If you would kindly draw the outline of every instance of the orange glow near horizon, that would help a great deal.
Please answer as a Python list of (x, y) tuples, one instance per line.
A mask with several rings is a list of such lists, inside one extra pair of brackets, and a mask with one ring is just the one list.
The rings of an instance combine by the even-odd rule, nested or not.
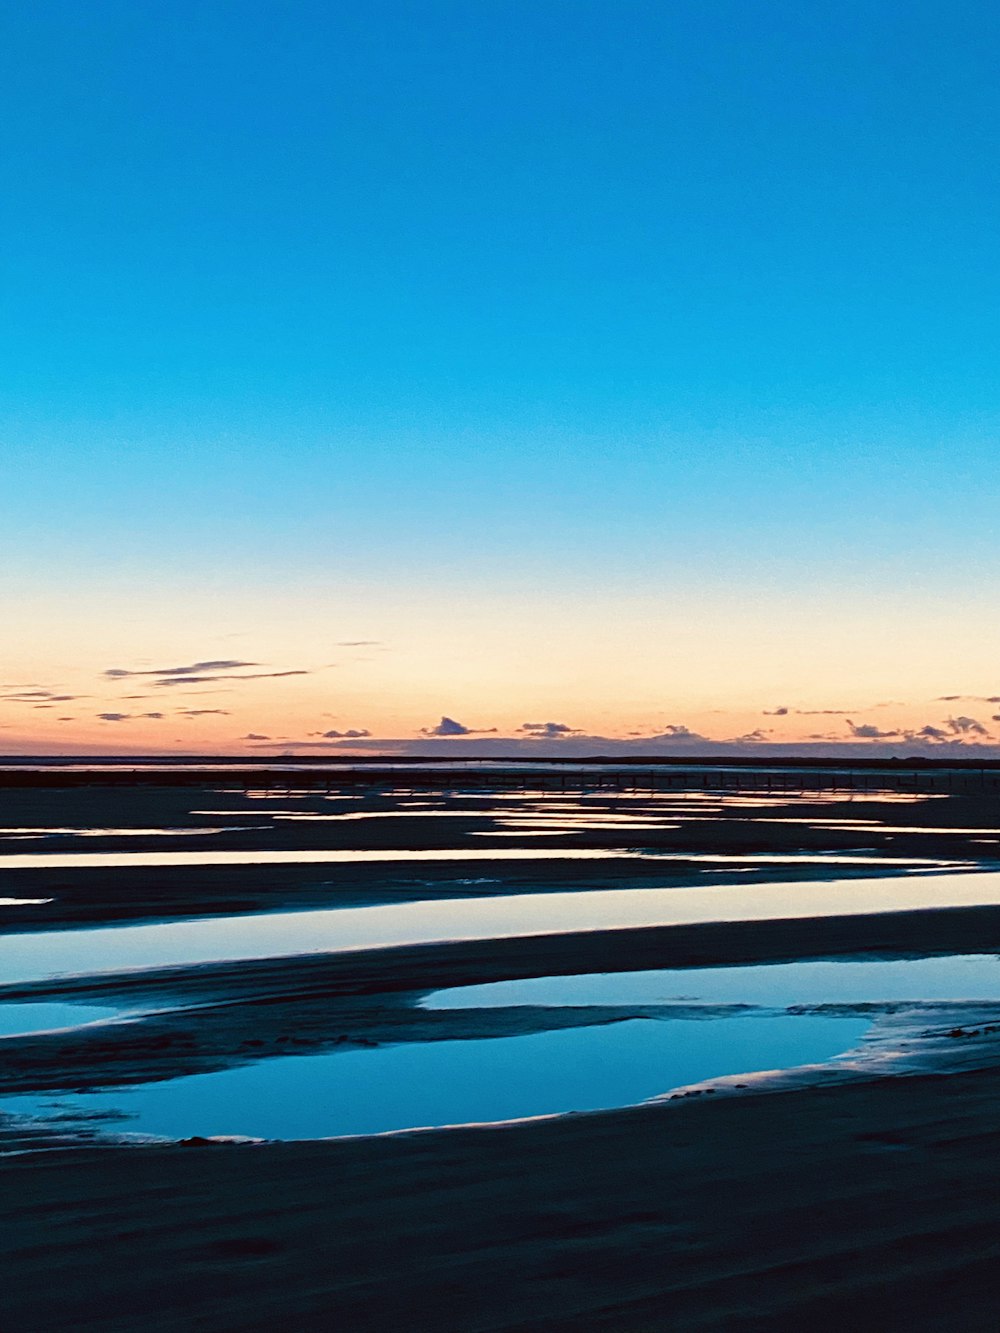
[[(183, 602), (168, 594), (155, 604), (133, 592), (25, 602), (16, 651), (8, 653), (0, 695), (0, 750), (9, 753), (278, 753), (285, 748), (336, 754), (352, 746), (323, 744), (329, 732), (358, 733), (364, 751), (376, 741), (422, 743), (445, 716), (469, 729), (468, 747), (508, 737), (553, 750), (575, 736), (621, 742), (674, 735), (683, 747), (685, 729), (720, 744), (767, 742), (790, 745), (901, 740), (928, 727), (964, 743), (996, 744), (1000, 730), (995, 657), (979, 616), (956, 616), (955, 607), (871, 601), (863, 607), (829, 596), (812, 601), (775, 596), (765, 608), (732, 595), (677, 593), (658, 599), (567, 590), (553, 611), (550, 592), (485, 600), (454, 590), (444, 614), (376, 589), (317, 595), (304, 588), (284, 595), (234, 595), (221, 613), (218, 599), (195, 591)], [(566, 733), (522, 730), (549, 723), (570, 729)]]

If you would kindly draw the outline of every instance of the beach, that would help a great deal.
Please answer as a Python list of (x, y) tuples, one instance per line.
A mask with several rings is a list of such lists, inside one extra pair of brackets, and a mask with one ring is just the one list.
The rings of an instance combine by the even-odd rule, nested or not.
[[(468, 1330), (872, 1328), (993, 1327), (996, 1295), (995, 1099), (1000, 1080), (1000, 876), (995, 867), (995, 798), (971, 795), (851, 798), (574, 794), (547, 804), (534, 793), (484, 806), (482, 794), (448, 790), (415, 811), (403, 789), (347, 802), (323, 792), (281, 797), (288, 820), (254, 816), (255, 832), (204, 833), (206, 820), (237, 822), (249, 798), (172, 788), (169, 826), (147, 790), (130, 811), (120, 792), (62, 796), (57, 833), (12, 801), (6, 815), (0, 1017), (28, 1016), (0, 1039), (1, 1325), (5, 1330), (314, 1328)], [(240, 860), (188, 866), (191, 843)], [(315, 1106), (305, 1118), (280, 1102), (298, 1097)], [(382, 1076), (346, 1098), (344, 1080)], [(575, 989), (568, 1000), (551, 991), (560, 977)], [(105, 853), (108, 867), (73, 858)]]
[(704, 1098), (660, 1107), (491, 1129), (461, 1130), (330, 1143), (183, 1147), (20, 1156), (0, 1162), (4, 1329), (16, 1333), (45, 1329), (266, 1330), (274, 1327), (477, 1331), (843, 1328), (993, 1329), (999, 1288), (1000, 1187), (996, 1109), (1000, 1077), (992, 1071), (971, 1075), (903, 1079), (719, 1101)]

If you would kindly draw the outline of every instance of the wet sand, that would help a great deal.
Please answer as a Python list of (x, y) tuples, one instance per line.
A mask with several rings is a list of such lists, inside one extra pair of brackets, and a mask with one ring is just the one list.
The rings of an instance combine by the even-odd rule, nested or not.
[(737, 1099), (710, 1099), (501, 1127), (319, 1143), (84, 1151), (0, 1160), (0, 1324), (7, 1333), (70, 1330), (320, 1330), (548, 1333), (650, 1333), (663, 1330), (886, 1330), (994, 1329), (1000, 1289), (1000, 1074), (994, 1071), (940, 1078), (907, 1078)]
[[(887, 913), (878, 915), (706, 924), (438, 944), (71, 977), (0, 987), (0, 1000), (110, 1002), (149, 1013), (132, 1021), (3, 1039), (0, 1093), (65, 1088), (83, 1089), (209, 1072), (269, 1056), (391, 1042), (508, 1036), (648, 1015), (650, 1005), (555, 1007), (518, 1006), (508, 1009), (427, 1010), (418, 1006), (422, 996), (433, 990), (527, 977), (784, 961), (816, 957), (894, 957), (1000, 950), (999, 907)], [(0, 1147), (6, 1136), (0, 1120)]]
[[(660, 1105), (502, 1126), (311, 1143), (63, 1148), (0, 1157), (0, 1329), (7, 1333), (83, 1330), (432, 1330), (436, 1333), (562, 1331), (841, 1329), (995, 1329), (1000, 1284), (1000, 1005), (930, 1013), (904, 1032), (905, 1058), (774, 1080), (731, 1094), (726, 1080)], [(72, 999), (156, 1009), (138, 1022), (4, 1039), (0, 1090), (87, 1088), (217, 1069), (280, 1054), (378, 1043), (492, 1036), (643, 1016), (644, 1005), (425, 1011), (418, 1002), (429, 990), (521, 977), (832, 957), (1000, 951), (1000, 907), (959, 907), (855, 916), (687, 925), (448, 943), (147, 970), (0, 987), (0, 999)], [(214, 867), (198, 870), (6, 870), (0, 893), (55, 901), (0, 909), (4, 931), (441, 896), (540, 891), (535, 867), (497, 863), (493, 885), (461, 883), (487, 871), (426, 866), (387, 884), (384, 868)], [(943, 824), (972, 832), (895, 834), (766, 823), (781, 803), (762, 806), (760, 819), (718, 819), (663, 834), (663, 844), (691, 852), (722, 849), (738, 857), (732, 871), (674, 864), (670, 883), (705, 884), (740, 874), (740, 852), (876, 848), (889, 871), (904, 856), (991, 858), (997, 845), (979, 840), (998, 819), (994, 800), (946, 798), (921, 811), (885, 806), (886, 822)], [(625, 880), (620, 861), (544, 864), (545, 888), (607, 888)], [(195, 798), (152, 791), (135, 798), (134, 822), (190, 818)], [(578, 833), (541, 840), (542, 845), (650, 846), (649, 834)], [(406, 847), (418, 826), (390, 819), (371, 822), (369, 844)], [(326, 824), (274, 833), (268, 846), (336, 845)], [(877, 802), (825, 803), (823, 817), (872, 815)], [(800, 866), (753, 870), (744, 880), (806, 877)], [(477, 829), (452, 827), (434, 845), (468, 843)], [(6, 826), (56, 810), (31, 811), (27, 795)], [(86, 817), (106, 817), (107, 807), (88, 791)], [(7, 1147), (54, 1144), (52, 1133)], [(96, 849), (71, 836), (66, 850)]]
[[(439, 896), (463, 897), (610, 887), (622, 882), (684, 885), (827, 877), (829, 866), (757, 865), (740, 859), (754, 855), (873, 854), (881, 864), (840, 869), (842, 874), (898, 874), (908, 862), (930, 857), (975, 864), (1000, 857), (996, 797), (933, 797), (906, 804), (869, 797), (846, 799), (759, 797), (753, 806), (718, 809), (701, 799), (686, 802), (682, 794), (651, 799), (596, 796), (586, 802), (589, 811), (630, 812), (641, 826), (643, 810), (669, 811), (662, 829), (578, 828), (532, 836), (527, 851), (620, 850), (623, 857), (604, 860), (490, 860), (491, 849), (502, 857), (520, 845), (485, 812), (483, 797), (440, 796), (436, 804), (448, 818), (401, 813), (399, 798), (379, 796), (348, 802), (300, 793), (260, 803), (241, 794), (177, 788), (2, 791), (0, 802), (0, 932), (328, 906), (358, 906)], [(10, 869), (10, 858), (34, 853), (121, 854), (245, 851), (305, 852), (339, 848), (379, 851), (473, 851), (478, 860), (403, 863), (82, 866), (60, 861), (43, 868)], [(26, 837), (12, 830), (51, 827), (84, 829), (93, 828), (183, 829), (183, 836), (81, 835)], [(292, 810), (324, 814), (336, 811), (352, 815), (351, 820), (289, 820), (267, 823), (271, 814)], [(812, 826), (809, 820), (884, 820), (888, 828)], [(560, 803), (550, 797), (509, 800), (512, 812), (525, 805), (553, 813)], [(627, 855), (632, 851), (661, 848), (681, 858), (659, 863)], [(217, 836), (191, 837), (193, 828), (228, 826), (241, 818), (247, 825)], [(730, 865), (685, 861), (684, 854), (731, 857)], [(897, 824), (928, 831), (889, 832)], [(4, 897), (39, 901), (4, 905)]]

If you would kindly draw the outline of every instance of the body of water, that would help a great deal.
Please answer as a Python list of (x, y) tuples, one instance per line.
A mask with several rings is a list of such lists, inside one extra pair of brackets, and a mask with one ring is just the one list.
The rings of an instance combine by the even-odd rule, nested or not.
[(864, 1019), (807, 1015), (749, 1015), (708, 1020), (640, 1020), (508, 1038), (418, 1043), (321, 1055), (281, 1057), (230, 1070), (90, 1094), (17, 1096), (0, 1099), (0, 1112), (51, 1123), (60, 1118), (66, 1129), (175, 1138), (224, 1135), (295, 1139), (376, 1133), (401, 1129), (487, 1122), (567, 1112), (604, 1109), (640, 1102), (682, 1085), (715, 1077), (825, 1062), (857, 1044), (869, 1024)]
[(683, 888), (594, 890), (429, 900), (365, 907), (270, 913), (136, 925), (9, 934), (0, 953), (0, 983), (29, 982), (60, 975), (276, 957), (305, 953), (350, 951), (389, 946), (696, 923), (821, 917), (944, 907), (1000, 904), (1000, 871), (836, 880), (821, 880)]
[(853, 959), (813, 960), (782, 963), (529, 978), (440, 990), (425, 998), (423, 1006), (434, 1010), (517, 1006), (592, 1006), (673, 1003), (740, 1004), (782, 1008), (798, 1005), (855, 1004), (894, 1002), (1000, 1001), (1000, 957), (991, 954), (896, 959)]
[(120, 1010), (89, 1005), (48, 1002), (7, 1002), (0, 1005), (0, 1038), (76, 1028), (82, 1025), (117, 1017)]

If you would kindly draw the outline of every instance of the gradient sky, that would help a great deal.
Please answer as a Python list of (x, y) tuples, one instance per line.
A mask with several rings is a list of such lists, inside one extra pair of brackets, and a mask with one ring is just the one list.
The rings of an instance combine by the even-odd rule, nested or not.
[(997, 595), (1000, 395), (1000, 180), (996, 168), (1000, 10), (988, 3), (630, 2), (209, 0), (42, 0), (0, 11), (2, 354), (0, 358), (0, 751), (266, 751), (307, 742), (338, 753), (338, 731), (417, 743), (441, 721), (526, 739), (525, 724), (555, 723), (579, 735), (686, 746), (685, 729), (718, 742), (996, 744), (1000, 733)]

